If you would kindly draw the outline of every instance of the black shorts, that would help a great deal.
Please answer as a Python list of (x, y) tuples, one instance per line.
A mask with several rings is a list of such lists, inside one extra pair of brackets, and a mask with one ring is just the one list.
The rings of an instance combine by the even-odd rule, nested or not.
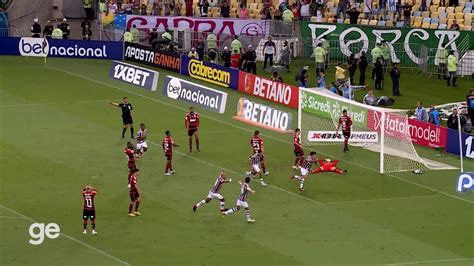
[(140, 196), (138, 192), (139, 191), (134, 190), (136, 191), (130, 191), (130, 200), (132, 201), (136, 201), (139, 197)]
[(300, 157), (305, 155), (304, 154), (303, 150), (295, 150), (294, 153), (296, 157)]
[(167, 160), (171, 161), (172, 159), (172, 153), (165, 153), (165, 158), (166, 156)]
[(122, 116), (122, 120), (124, 125), (133, 124), (133, 120), (131, 115), (125, 115), (127, 116)]
[(87, 218), (94, 219), (96, 218), (95, 212), (95, 209), (84, 209), (83, 212), (83, 219), (89, 219)]
[(350, 138), (351, 134), (351, 132), (349, 131), (343, 131), (342, 133), (345, 139), (348, 140)]
[(188, 136), (193, 136), (194, 133), (197, 132), (198, 129), (196, 128), (192, 129), (189, 129), (188, 132)]

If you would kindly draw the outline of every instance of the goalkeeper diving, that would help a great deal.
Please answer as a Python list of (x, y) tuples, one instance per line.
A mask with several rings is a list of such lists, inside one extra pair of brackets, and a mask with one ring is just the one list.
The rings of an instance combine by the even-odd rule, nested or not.
[(315, 168), (312, 172), (311, 170), (311, 174), (316, 174), (322, 172), (334, 172), (338, 174), (343, 175), (347, 173), (347, 170), (342, 170), (336, 167), (339, 162), (339, 160), (332, 160), (327, 158), (327, 159), (322, 160), (318, 160), (320, 167)]

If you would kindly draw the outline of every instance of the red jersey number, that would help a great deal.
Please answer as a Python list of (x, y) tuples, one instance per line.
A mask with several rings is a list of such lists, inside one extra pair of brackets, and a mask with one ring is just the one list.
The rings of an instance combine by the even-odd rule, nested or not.
[(343, 132), (344, 131), (350, 131), (351, 129), (352, 121), (350, 117), (348, 116), (343, 116), (339, 118), (339, 124), (341, 127)]
[(171, 153), (172, 151), (172, 149), (174, 142), (171, 138), (164, 138), (162, 143), (163, 149), (165, 153)]
[(253, 137), (250, 142), (252, 146), (253, 150), (255, 153), (258, 152), (263, 151), (263, 140), (259, 137)]
[(199, 114), (195, 113), (187, 113), (185, 117), (186, 124), (188, 127), (188, 129), (194, 129), (198, 128), (199, 124)]

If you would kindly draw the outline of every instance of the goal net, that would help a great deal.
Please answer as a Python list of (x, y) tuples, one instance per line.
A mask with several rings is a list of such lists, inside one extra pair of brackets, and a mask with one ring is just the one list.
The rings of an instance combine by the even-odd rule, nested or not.
[(349, 144), (353, 146), (358, 146), (371, 151), (379, 153), (379, 173), (385, 173), (429, 169), (435, 170), (446, 169), (454, 169), (451, 166), (422, 158), (418, 154), (412, 142), (408, 129), (408, 115), (403, 111), (370, 106), (346, 99), (325, 89), (319, 88), (306, 89), (300, 88), (299, 95), (298, 126), (301, 130), (301, 138), (304, 145), (309, 146), (343, 143), (343, 136), (335, 133), (339, 118), (342, 114), (343, 110), (347, 110), (353, 122)]

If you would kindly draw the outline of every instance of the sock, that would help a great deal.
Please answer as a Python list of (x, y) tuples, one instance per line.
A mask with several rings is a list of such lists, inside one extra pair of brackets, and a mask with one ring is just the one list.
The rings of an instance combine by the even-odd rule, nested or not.
[(83, 219), (83, 227), (85, 231), (87, 228), (87, 219)]
[(131, 138), (135, 137), (134, 136), (134, 129), (135, 128), (131, 127)]
[(220, 210), (224, 210), (225, 206), (225, 201), (221, 201), (220, 204)]
[(199, 140), (200, 139), (196, 138), (196, 148), (199, 152)]
[(135, 212), (139, 211), (138, 210), (138, 208), (140, 203), (138, 200), (135, 204)]
[(192, 151), (192, 137), (189, 137), (189, 150)]
[(248, 221), (251, 219), (250, 214), (250, 210), (246, 210), (245, 213), (247, 220)]
[(263, 173), (266, 173), (266, 169), (265, 164), (266, 163), (262, 162), (261, 165)]
[(202, 200), (196, 204), (196, 207), (199, 207), (207, 203), (206, 202), (205, 200)]
[(305, 180), (304, 179), (300, 179), (300, 189), (303, 189), (304, 188), (304, 184)]
[(122, 133), (122, 138), (126, 137), (125, 136), (125, 131), (126, 133), (127, 128), (123, 128)]
[(95, 219), (91, 219), (91, 221), (92, 229), (95, 230)]
[(333, 171), (336, 172), (338, 174), (343, 174), (343, 171), (337, 168)]
[(171, 167), (170, 168), (170, 163), (166, 163), (165, 169), (165, 173), (169, 172), (169, 171)]
[(301, 179), (301, 177), (297, 175), (294, 175), (294, 179), (295, 178), (299, 180)]
[(294, 166), (298, 166), (298, 161), (299, 163), (300, 158), (296, 158), (294, 164)]
[(315, 174), (321, 172), (321, 168), (319, 167), (315, 169), (311, 172), (311, 174)]
[(457, 85), (456, 84), (457, 77), (454, 77), (453, 80), (453, 86)]
[(348, 142), (347, 138), (345, 141), (344, 139), (344, 147), (347, 148)]
[(232, 208), (223, 213), (226, 215), (236, 212), (237, 212), (237, 209), (236, 208)]
[(133, 204), (134, 203), (130, 203), (129, 206), (129, 213), (131, 213), (132, 212)]

